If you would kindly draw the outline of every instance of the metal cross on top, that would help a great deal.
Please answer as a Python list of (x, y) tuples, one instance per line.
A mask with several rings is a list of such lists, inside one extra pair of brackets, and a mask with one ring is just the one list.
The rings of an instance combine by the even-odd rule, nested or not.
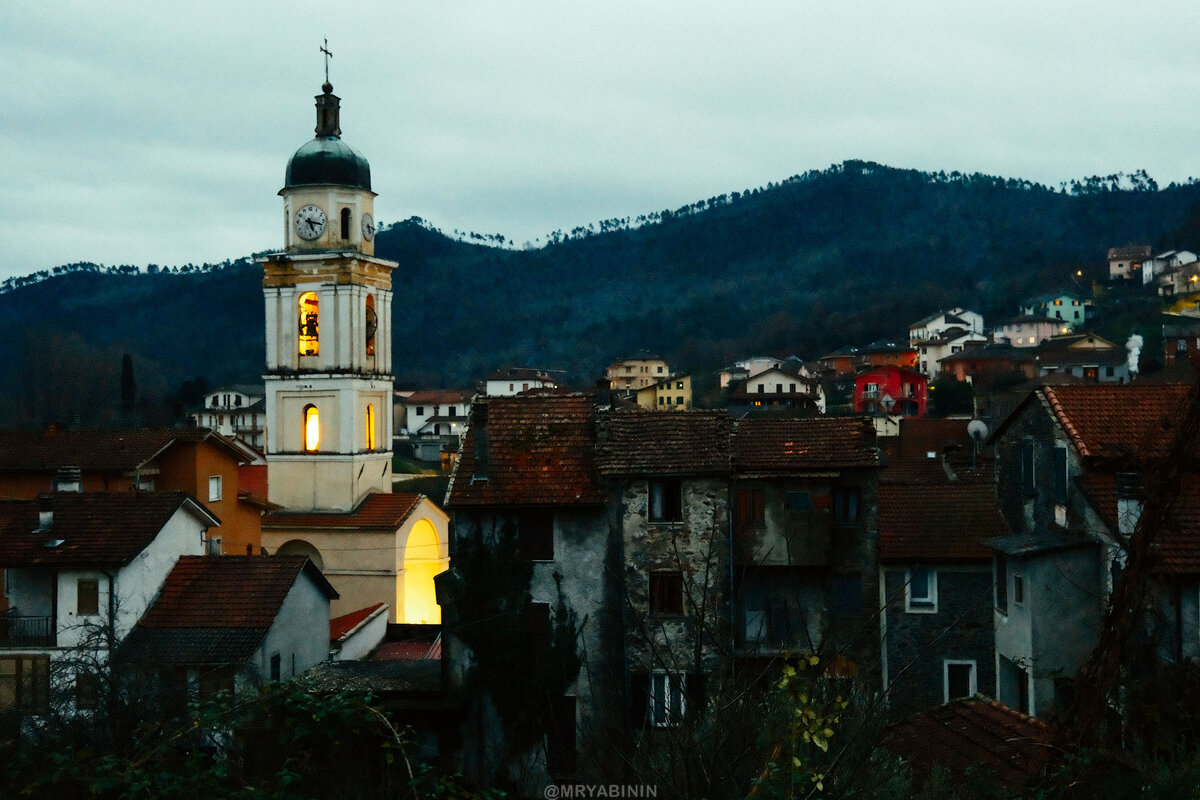
[(329, 84), (329, 60), (333, 54), (328, 48), (328, 42), (327, 38), (323, 38), (324, 45), (319, 50), (324, 54), (325, 60), (325, 82)]

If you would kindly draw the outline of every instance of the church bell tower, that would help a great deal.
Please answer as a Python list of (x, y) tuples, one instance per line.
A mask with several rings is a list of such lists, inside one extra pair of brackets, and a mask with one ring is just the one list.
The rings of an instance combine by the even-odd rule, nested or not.
[(298, 149), (287, 165), (283, 197), (285, 249), (261, 258), (266, 319), (266, 398), (269, 499), (290, 510), (349, 511), (371, 493), (391, 491), (392, 436), (391, 271), (398, 264), (374, 256), (373, 192), (368, 161), (340, 138), (339, 101), (327, 79), (316, 99), (316, 137)]

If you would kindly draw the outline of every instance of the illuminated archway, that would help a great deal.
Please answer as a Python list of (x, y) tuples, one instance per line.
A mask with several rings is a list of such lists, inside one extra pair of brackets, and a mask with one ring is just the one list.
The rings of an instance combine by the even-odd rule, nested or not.
[(323, 559), (315, 546), (305, 540), (295, 539), (286, 542), (276, 550), (276, 555), (296, 555), (307, 556), (319, 570), (324, 570)]
[(366, 449), (373, 452), (376, 448), (375, 423), (375, 414), (373, 404), (368, 404), (366, 410)]
[(442, 545), (439, 541), (437, 531), (428, 519), (420, 519), (414, 525), (408, 537), (403, 557), (403, 578), (398, 601), (400, 612), (397, 616), (399, 622), (422, 624), (441, 624), (441, 610), (436, 601), (433, 577), (446, 569), (446, 564), (442, 556)]
[(310, 291), (299, 295), (298, 306), (299, 351), (300, 356), (317, 355), (319, 351), (319, 301), (316, 293)]
[(303, 449), (308, 452), (316, 452), (319, 446), (320, 434), (319, 412), (315, 405), (309, 404), (304, 407), (303, 412)]

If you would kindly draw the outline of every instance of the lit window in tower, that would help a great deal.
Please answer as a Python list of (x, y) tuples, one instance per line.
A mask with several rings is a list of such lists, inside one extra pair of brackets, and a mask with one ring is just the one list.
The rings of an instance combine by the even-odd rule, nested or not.
[(304, 418), (304, 450), (310, 452), (315, 452), (318, 448), (320, 435), (319, 416), (317, 407), (312, 404), (305, 406), (303, 414)]
[(318, 298), (315, 292), (304, 292), (299, 299), (299, 352), (300, 356), (317, 355), (319, 350), (318, 337), (319, 328), (318, 319)]
[(373, 404), (368, 404), (366, 410), (366, 449), (370, 451), (375, 451), (375, 416)]

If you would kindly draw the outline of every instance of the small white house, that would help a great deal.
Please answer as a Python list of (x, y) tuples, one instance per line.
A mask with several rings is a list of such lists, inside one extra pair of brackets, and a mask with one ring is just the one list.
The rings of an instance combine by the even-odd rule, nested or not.
[(485, 380), (485, 394), (490, 397), (495, 396), (513, 396), (532, 389), (547, 388), (559, 388), (565, 374), (557, 370), (547, 370), (525, 367), (506, 367), (489, 374)]
[(915, 346), (925, 340), (944, 337), (947, 331), (953, 328), (958, 328), (970, 333), (983, 334), (984, 318), (976, 312), (957, 307), (947, 310), (938, 312), (909, 325), (909, 344)]
[(194, 426), (212, 429), (227, 437), (239, 439), (262, 452), (265, 446), (266, 422), (264, 385), (236, 384), (222, 387), (206, 394), (202, 407), (190, 411), (190, 417)]

